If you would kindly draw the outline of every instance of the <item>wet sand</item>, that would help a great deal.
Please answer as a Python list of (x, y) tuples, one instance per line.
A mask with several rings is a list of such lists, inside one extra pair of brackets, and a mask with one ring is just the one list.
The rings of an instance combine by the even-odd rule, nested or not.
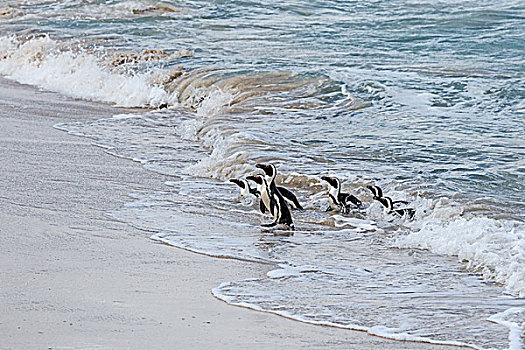
[(100, 119), (123, 111), (106, 105), (79, 101), (0, 79), (0, 253), (0, 331), (3, 349), (157, 349), (161, 348), (268, 349), (282, 348), (355, 349), (444, 349), (448, 347), (420, 343), (391, 341), (358, 332), (305, 324), (274, 315), (231, 306), (214, 298), (210, 291), (222, 282), (261, 276), (268, 270), (267, 266), (233, 260), (212, 258), (157, 243), (149, 239), (151, 232), (145, 232), (113, 220), (106, 214), (130, 201), (129, 193), (160, 189), (169, 178), (145, 170), (139, 164), (109, 155), (86, 139), (69, 135), (52, 127), (56, 123)]

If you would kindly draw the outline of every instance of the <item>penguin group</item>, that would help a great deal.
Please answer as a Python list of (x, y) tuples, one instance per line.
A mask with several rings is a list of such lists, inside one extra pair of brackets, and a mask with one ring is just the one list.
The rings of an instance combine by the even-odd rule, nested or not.
[[(262, 170), (265, 174), (259, 174), (248, 176), (244, 179), (230, 179), (230, 182), (234, 183), (240, 188), (241, 196), (246, 197), (250, 194), (260, 199), (259, 204), (260, 210), (263, 214), (267, 212), (273, 217), (273, 222), (261, 225), (264, 227), (272, 227), (278, 225), (283, 225), (293, 230), (295, 229), (290, 209), (304, 210), (294, 193), (285, 187), (276, 185), (275, 180), (277, 173), (276, 167), (272, 164), (267, 163), (263, 164), (256, 164), (256, 167)], [(352, 210), (356, 210), (365, 209), (363, 204), (355, 195), (341, 192), (341, 182), (337, 177), (323, 176), (320, 178), (329, 185), (328, 197), (329, 201), (329, 206), (325, 211), (339, 211), (344, 214), (348, 213)], [(381, 188), (377, 186), (366, 186), (372, 193), (374, 199), (383, 205), (387, 214), (405, 218), (412, 220), (415, 214), (415, 209), (406, 207), (402, 208), (400, 205), (405, 205), (409, 202), (398, 200), (394, 201), (391, 197), (384, 196)], [(255, 182), (255, 188), (251, 188), (249, 181)]]

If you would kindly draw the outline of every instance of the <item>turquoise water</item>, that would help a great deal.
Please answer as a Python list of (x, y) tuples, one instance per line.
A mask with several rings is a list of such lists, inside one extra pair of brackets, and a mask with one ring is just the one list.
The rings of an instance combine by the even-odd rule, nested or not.
[[(525, 279), (525, 101), (525, 5), (519, 1), (263, 1), (8, 1), (0, 5), (0, 74), (12, 79), (78, 98), (140, 108), (137, 112), (88, 123), (60, 125), (61, 129), (90, 138), (113, 154), (140, 161), (149, 169), (174, 176), (173, 181), (157, 192), (141, 196), (112, 215), (133, 225), (158, 232), (153, 238), (210, 255), (279, 263), (281, 268), (266, 279), (224, 283), (213, 294), (231, 303), (278, 313), (304, 321), (360, 329), (384, 336), (500, 348), (523, 346)], [(296, 191), (308, 210), (293, 213), (298, 231), (292, 237), (260, 230), (259, 223), (269, 220), (256, 213), (254, 199), (238, 199), (238, 191), (226, 180), (255, 173), (254, 163), (268, 160), (278, 165), (279, 181)], [(323, 212), (328, 198), (319, 176), (329, 174), (340, 177), (345, 188), (367, 203), (367, 210), (342, 216)], [(417, 212), (414, 223), (385, 216), (364, 186), (378, 183), (390, 196), (411, 201)]]
[[(523, 133), (524, 89), (524, 5), (518, 1), (493, 2), (489, 1), (415, 1), (305, 2), (193, 1), (169, 2), (127, 1), (62, 1), (58, 2), (33, 1), (14, 7), (20, 13), (2, 26), (2, 33), (47, 33), (62, 40), (80, 40), (82, 46), (100, 51), (138, 52), (148, 49), (160, 49), (171, 52), (184, 48), (194, 51), (194, 57), (163, 60), (155, 63), (143, 62), (127, 69), (147, 70), (154, 66), (165, 68), (181, 64), (188, 70), (214, 67), (221, 70), (210, 78), (218, 80), (233, 76), (244, 77), (262, 73), (287, 72), (302, 84), (306, 80), (317, 80), (302, 91), (284, 91), (271, 97), (276, 117), (304, 124), (304, 128), (286, 131), (272, 137), (286, 139), (288, 148), (315, 143), (306, 153), (316, 158), (328, 157), (332, 148), (351, 149), (355, 155), (351, 168), (360, 173), (371, 172), (377, 177), (386, 172), (410, 181), (417, 176), (420, 187), (438, 183), (432, 190), (445, 189), (439, 195), (465, 193), (468, 200), (478, 201), (486, 215), (495, 215), (502, 207), (523, 219), (525, 207), (521, 194), (525, 193)], [(341, 88), (363, 108), (347, 108)], [(347, 164), (332, 164), (325, 171), (339, 171), (350, 168)], [(379, 164), (369, 164), (369, 159), (382, 154)], [(302, 164), (288, 159), (290, 170)], [(263, 109), (267, 101), (252, 101)], [(305, 106), (286, 106), (301, 101)], [(320, 105), (327, 108), (307, 108)], [(346, 163), (345, 158), (334, 161)]]

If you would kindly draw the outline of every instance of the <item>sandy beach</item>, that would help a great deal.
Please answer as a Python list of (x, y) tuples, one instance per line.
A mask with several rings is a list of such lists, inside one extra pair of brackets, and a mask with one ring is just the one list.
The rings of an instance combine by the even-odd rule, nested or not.
[(106, 213), (130, 201), (128, 194), (160, 188), (168, 178), (146, 170), (137, 163), (107, 155), (102, 148), (94, 147), (88, 139), (73, 136), (53, 128), (56, 123), (99, 119), (122, 111), (106, 105), (74, 100), (1, 79), (0, 84), (0, 207), (0, 281), (0, 329), (2, 349), (160, 349), (165, 348), (188, 349), (277, 349), (444, 349), (448, 347), (412, 342), (397, 342), (353, 331), (309, 325), (270, 314), (231, 306), (214, 298), (210, 291), (222, 282), (260, 276), (268, 272), (268, 266), (199, 255), (149, 240), (151, 234), (112, 220)]

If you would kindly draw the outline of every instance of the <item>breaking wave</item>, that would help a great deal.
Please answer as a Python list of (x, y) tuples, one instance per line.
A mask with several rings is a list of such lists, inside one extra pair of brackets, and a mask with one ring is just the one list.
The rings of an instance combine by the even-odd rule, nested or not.
[(48, 90), (62, 93), (67, 96), (76, 98), (109, 103), (124, 107), (158, 107), (164, 104), (169, 104), (176, 100), (176, 96), (171, 95), (160, 86), (150, 83), (155, 76), (155, 71), (131, 74), (120, 74), (105, 66), (102, 59), (81, 49), (75, 50), (68, 48), (47, 36), (35, 37), (24, 42), (12, 36), (0, 38), (0, 51), (5, 53), (0, 60), (0, 74), (24, 84), (34, 85)]
[(507, 293), (521, 298), (525, 298), (525, 225), (517, 221), (479, 217), (470, 218), (456, 217), (449, 220), (437, 219), (435, 215), (431, 215), (418, 225), (419, 229), (396, 239), (395, 246), (402, 248), (416, 248), (429, 250), (435, 253), (453, 256), (457, 256), (460, 262), (464, 262), (468, 270), (482, 273), (484, 279), (496, 282), (504, 285)]

